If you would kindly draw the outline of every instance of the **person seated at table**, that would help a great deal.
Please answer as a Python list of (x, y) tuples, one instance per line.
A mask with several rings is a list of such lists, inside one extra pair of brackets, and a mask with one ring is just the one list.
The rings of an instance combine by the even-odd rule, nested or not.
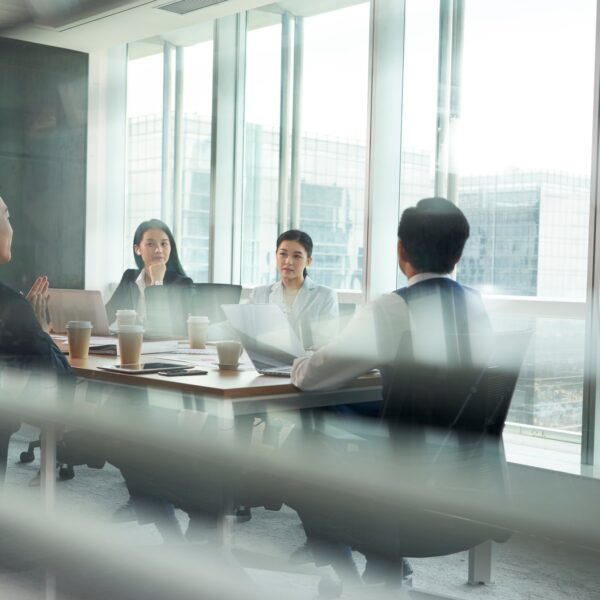
[(139, 320), (143, 323), (146, 319), (151, 287), (153, 291), (160, 286), (179, 293), (168, 295), (163, 304), (169, 304), (169, 311), (163, 305), (163, 310), (153, 311), (154, 317), (158, 311), (158, 319), (164, 319), (165, 323), (152, 323), (151, 325), (167, 330), (166, 326), (174, 319), (172, 328), (176, 334), (181, 334), (187, 313), (186, 293), (190, 292), (193, 281), (187, 276), (180, 262), (176, 245), (172, 232), (165, 223), (157, 219), (142, 222), (136, 229), (133, 240), (133, 253), (138, 269), (128, 269), (124, 272), (120, 282), (106, 306), (109, 322), (114, 322), (118, 309), (135, 309)]
[[(291, 375), (292, 383), (302, 390), (321, 390), (338, 388), (374, 368), (382, 372), (384, 401), (393, 381), (394, 364), (402, 350), (401, 343), (409, 332), (414, 359), (445, 364), (446, 339), (450, 336), (467, 336), (472, 359), (484, 364), (488, 358), (493, 333), (489, 317), (478, 293), (452, 279), (451, 274), (460, 259), (469, 234), (469, 224), (461, 210), (445, 198), (425, 198), (403, 212), (398, 228), (397, 256), (399, 267), (407, 278), (407, 286), (377, 298), (359, 311), (336, 340), (318, 350), (311, 356), (296, 358)], [(319, 528), (323, 521), (320, 514), (305, 514), (298, 508), (306, 530), (310, 531), (308, 547), (319, 554)], [(358, 576), (348, 547), (341, 545), (330, 556), (342, 572), (351, 577)], [(390, 575), (375, 558), (368, 558), (364, 577), (367, 581)], [(383, 411), (383, 402), (378, 408)]]
[(319, 348), (336, 337), (339, 313), (336, 292), (329, 287), (315, 283), (308, 275), (307, 268), (312, 264), (313, 242), (310, 236), (303, 231), (292, 229), (281, 234), (276, 241), (276, 264), (280, 280), (273, 284), (260, 286), (253, 289), (249, 299), (249, 303), (273, 303), (278, 305), (286, 315), (291, 326), (298, 335), (306, 350)]
[[(73, 383), (72, 372), (67, 360), (47, 333), (49, 328), (46, 317), (46, 305), (48, 289), (48, 280), (46, 276), (37, 278), (26, 296), (0, 282), (0, 370), (9, 369), (16, 369), (29, 375), (45, 372), (58, 375), (58, 383), (68, 386)], [(9, 211), (4, 201), (0, 197), (0, 264), (7, 264), (12, 258), (11, 249), (13, 233), (9, 218)], [(1, 416), (0, 421), (0, 482), (4, 480), (10, 436), (19, 429), (20, 423), (17, 419)], [(34, 379), (39, 382), (39, 377), (27, 378), (32, 385)], [(35, 392), (25, 387), (23, 391)], [(2, 382), (8, 386), (7, 381)]]

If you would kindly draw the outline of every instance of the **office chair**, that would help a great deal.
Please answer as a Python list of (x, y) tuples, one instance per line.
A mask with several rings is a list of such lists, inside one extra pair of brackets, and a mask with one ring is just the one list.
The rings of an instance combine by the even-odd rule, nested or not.
[(226, 317), (221, 308), (221, 304), (235, 304), (239, 303), (242, 290), (242, 285), (210, 283), (194, 283), (190, 303), (190, 313), (195, 315), (208, 316), (211, 324), (218, 323), (225, 321)]
[[(344, 511), (322, 491), (305, 488), (296, 490), (297, 497), (288, 502), (300, 515), (307, 531), (325, 548), (343, 544), (363, 553), (376, 564), (385, 565), (389, 578), (388, 583), (402, 584), (402, 558), (439, 556), (469, 550), (469, 583), (488, 583), (491, 579), (491, 541), (502, 542), (509, 538), (511, 532), (473, 517), (471, 513), (461, 507), (448, 510), (445, 504), (446, 497), (489, 498), (490, 502), (510, 502), (506, 474), (506, 464), (501, 436), (531, 331), (495, 334), (491, 357), (484, 366), (471, 365), (466, 361), (459, 362), (449, 369), (419, 364), (411, 360), (412, 350), (400, 356), (387, 375), (388, 384), (384, 392), (383, 422), (358, 441), (354, 430), (351, 442), (353, 453), (348, 455), (348, 460), (370, 460), (389, 469), (389, 475), (417, 490), (427, 489), (430, 493), (419, 505), (401, 502), (394, 510), (375, 494), (368, 501), (347, 499)], [(319, 589), (323, 595), (338, 596), (343, 589), (324, 582)], [(321, 440), (324, 457), (328, 446), (340, 451), (340, 437), (329, 444), (325, 434)], [(467, 336), (456, 336), (448, 345), (458, 348), (465, 344)], [(411, 348), (410, 332), (399, 348)]]
[[(29, 443), (26, 451), (21, 452), (19, 458), (21, 463), (32, 463), (35, 459), (35, 449), (40, 447), (40, 438)], [(64, 481), (73, 479), (75, 475), (73, 464), (63, 463), (58, 460), (56, 466), (58, 470), (59, 479)]]

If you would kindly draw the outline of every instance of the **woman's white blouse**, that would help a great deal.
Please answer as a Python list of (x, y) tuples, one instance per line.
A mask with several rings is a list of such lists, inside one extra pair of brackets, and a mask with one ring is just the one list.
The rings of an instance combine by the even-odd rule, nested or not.
[(287, 316), (291, 326), (299, 336), (305, 349), (313, 349), (321, 347), (331, 341), (337, 336), (339, 311), (336, 292), (327, 286), (317, 285), (310, 277), (306, 277), (291, 306), (285, 302), (283, 284), (279, 281), (271, 285), (260, 286), (252, 290), (249, 300), (250, 303), (258, 304), (273, 303), (278, 305)]

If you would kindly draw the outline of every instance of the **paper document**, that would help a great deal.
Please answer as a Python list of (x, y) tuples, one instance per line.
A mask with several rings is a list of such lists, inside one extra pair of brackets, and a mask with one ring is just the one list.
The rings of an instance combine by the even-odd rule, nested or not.
[[(109, 336), (91, 336), (89, 353), (102, 355), (119, 356), (117, 338)], [(141, 354), (150, 354), (170, 352), (178, 348), (178, 344), (177, 340), (162, 340), (160, 341), (144, 341), (142, 344)]]

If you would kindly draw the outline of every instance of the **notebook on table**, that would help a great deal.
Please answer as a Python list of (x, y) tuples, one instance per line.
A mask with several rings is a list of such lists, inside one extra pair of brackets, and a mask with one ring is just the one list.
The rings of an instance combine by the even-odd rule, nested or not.
[(53, 332), (58, 333), (66, 333), (66, 325), (68, 321), (91, 321), (93, 326), (92, 334), (102, 336), (109, 334), (109, 325), (106, 311), (100, 291), (94, 290), (57, 289), (53, 288), (48, 290), (48, 309)]
[(266, 375), (289, 377), (294, 359), (305, 354), (301, 341), (292, 328), (280, 307), (274, 304), (234, 304), (221, 306), (231, 326), (238, 336), (257, 372)]

